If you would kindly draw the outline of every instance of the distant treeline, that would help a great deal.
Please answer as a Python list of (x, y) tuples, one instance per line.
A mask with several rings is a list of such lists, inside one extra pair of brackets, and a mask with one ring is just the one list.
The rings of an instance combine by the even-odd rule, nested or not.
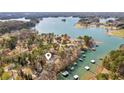
[(4, 19), (19, 18), (23, 18), (21, 17), (30, 18), (28, 19), (32, 18), (36, 18), (49, 17), (59, 17), (57, 16), (67, 17), (71, 16), (76, 17), (82, 17), (93, 16), (108, 17), (124, 17), (124, 13), (122, 12), (6, 12), (2, 13), (1, 11), (0, 15), (0, 19)]
[(36, 23), (40, 22), (37, 20), (32, 20), (34, 19), (30, 20), (29, 22), (21, 21), (10, 21), (0, 22), (0, 34), (9, 33), (12, 31), (19, 30), (24, 28), (25, 29), (32, 27), (33, 27), (37, 24)]

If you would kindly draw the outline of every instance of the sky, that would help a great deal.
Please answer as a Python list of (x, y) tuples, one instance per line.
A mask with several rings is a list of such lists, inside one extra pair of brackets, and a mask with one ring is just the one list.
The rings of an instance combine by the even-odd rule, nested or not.
[(0, 0), (0, 12), (119, 12), (124, 11), (123, 4), (124, 4), (123, 0)]

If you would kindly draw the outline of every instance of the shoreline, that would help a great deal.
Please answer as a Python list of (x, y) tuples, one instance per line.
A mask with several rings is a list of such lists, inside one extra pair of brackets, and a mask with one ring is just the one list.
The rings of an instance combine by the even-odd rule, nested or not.
[(96, 69), (96, 74), (86, 78), (88, 80), (97, 80), (96, 77), (96, 75), (102, 72), (104, 68), (103, 66), (97, 66)]
[(112, 30), (105, 33), (108, 35), (113, 36), (115, 36), (120, 38), (124, 38), (124, 35), (119, 35), (122, 33), (120, 31), (116, 30)]
[[(124, 29), (117, 29), (117, 28), (113, 26), (114, 29), (111, 29), (111, 27), (104, 25), (100, 25), (99, 28), (104, 28), (106, 31), (107, 29), (106, 33), (107, 35), (114, 36), (122, 38), (124, 38)], [(86, 26), (87, 25), (81, 24), (77, 22), (74, 26), (75, 28), (79, 29), (90, 28), (88, 29), (93, 28), (97, 28), (97, 26), (95, 25), (90, 25), (90, 24)]]
[(102, 66), (97, 66), (96, 71), (96, 75), (94, 75), (91, 76), (86, 78), (86, 80), (97, 80), (96, 76), (97, 75), (101, 73), (109, 73), (109, 70), (108, 70)]

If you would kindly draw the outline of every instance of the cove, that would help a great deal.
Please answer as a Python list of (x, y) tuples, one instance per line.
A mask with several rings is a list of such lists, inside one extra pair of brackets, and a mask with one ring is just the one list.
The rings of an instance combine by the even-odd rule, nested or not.
[[(95, 28), (79, 29), (75, 28), (74, 25), (78, 22), (79, 18), (69, 17), (60, 17), (54, 18), (50, 17), (48, 18), (43, 18), (35, 27), (35, 29), (39, 31), (39, 33), (53, 33), (59, 35), (64, 34), (68, 34), (72, 38), (76, 38), (81, 35), (85, 35), (92, 36), (92, 38), (98, 41), (102, 42), (104, 42), (100, 44), (99, 47), (96, 48), (96, 51), (91, 52), (89, 51), (86, 52), (86, 57), (84, 61), (82, 62), (78, 62), (77, 60), (77, 66), (73, 66), (76, 68), (74, 70), (69, 72), (69, 76), (66, 78), (64, 77), (60, 74), (58, 77), (58, 79), (62, 79), (72, 80), (74, 75), (79, 75), (79, 78), (82, 79), (87, 79), (85, 78), (89, 75), (94, 75), (96, 72), (96, 67), (101, 65), (102, 63), (99, 59), (104, 57), (106, 55), (112, 50), (117, 49), (120, 45), (124, 43), (124, 39), (122, 38), (111, 36), (110, 36), (106, 34), (106, 30), (102, 28)], [(83, 68), (87, 65), (90, 66), (90, 71), (87, 71)], [(96, 60), (96, 64), (92, 64), (91, 65), (90, 60), (94, 59)], [(63, 18), (67, 20), (64, 23), (62, 20)]]

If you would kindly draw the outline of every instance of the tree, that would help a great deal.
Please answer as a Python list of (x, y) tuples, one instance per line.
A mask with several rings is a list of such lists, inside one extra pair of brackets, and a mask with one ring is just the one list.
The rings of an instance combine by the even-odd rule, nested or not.
[(110, 70), (112, 74), (110, 74), (111, 79), (116, 79), (120, 78), (123, 79), (124, 77), (124, 51), (119, 49), (117, 50), (111, 51), (108, 56), (105, 57), (103, 61), (103, 65), (106, 69)]
[(28, 80), (32, 80), (32, 75), (30, 74), (25, 74), (25, 79)]
[(90, 41), (92, 38), (93, 37), (85, 36), (83, 38), (86, 46), (89, 47), (90, 47)]
[(0, 77), (4, 72), (4, 70), (1, 66), (0, 69)]
[(3, 80), (7, 80), (11, 78), (11, 74), (8, 72), (4, 72), (2, 75), (1, 79)]
[(8, 42), (8, 48), (12, 49), (11, 50), (15, 48), (16, 47), (17, 39), (16, 37), (12, 36), (11, 36), (9, 41)]
[(103, 61), (103, 66), (107, 69), (109, 70), (110, 68), (110, 62), (108, 57), (106, 56)]
[(84, 37), (80, 36), (76, 38), (82, 40), (83, 38)]
[(110, 78), (113, 80), (117, 80), (118, 79), (118, 75), (117, 77), (116, 73), (112, 73), (114, 72), (110, 73)]
[(97, 80), (108, 80), (109, 79), (109, 75), (107, 74), (101, 73), (96, 76)]

